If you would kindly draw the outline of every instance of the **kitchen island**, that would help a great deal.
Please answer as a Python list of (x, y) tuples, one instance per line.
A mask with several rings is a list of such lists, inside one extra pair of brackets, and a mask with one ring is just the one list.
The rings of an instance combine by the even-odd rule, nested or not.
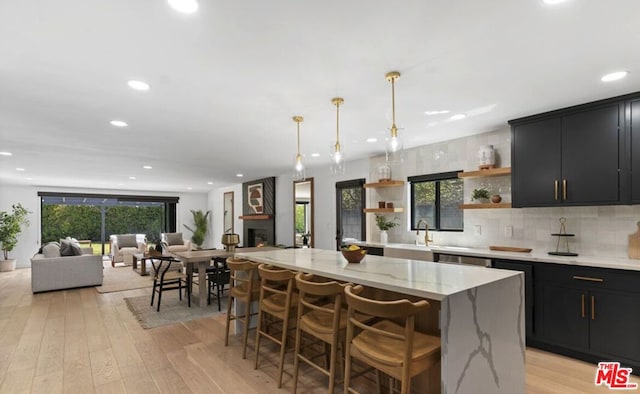
[(481, 267), (454, 265), (368, 255), (360, 264), (348, 264), (339, 252), (309, 248), (311, 249), (285, 249), (247, 253), (237, 252), (236, 256), (281, 267), (359, 284), (391, 292), (438, 301), (440, 305), (439, 326), (442, 345), (441, 366), (441, 392), (446, 393), (524, 393), (525, 383), (524, 277), (520, 272), (500, 270), (489, 270)]

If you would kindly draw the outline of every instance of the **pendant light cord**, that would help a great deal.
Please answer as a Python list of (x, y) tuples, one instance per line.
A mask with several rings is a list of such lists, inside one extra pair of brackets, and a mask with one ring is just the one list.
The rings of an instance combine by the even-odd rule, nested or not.
[(339, 111), (340, 103), (338, 102), (336, 102), (336, 141), (336, 145), (339, 146)]

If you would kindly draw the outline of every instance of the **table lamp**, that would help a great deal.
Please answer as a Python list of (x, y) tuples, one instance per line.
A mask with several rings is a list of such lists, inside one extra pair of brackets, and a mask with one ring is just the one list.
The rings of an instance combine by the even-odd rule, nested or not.
[(234, 233), (227, 233), (229, 234), (224, 234), (223, 233), (221, 242), (224, 246), (225, 244), (225, 249), (226, 251), (231, 253), (235, 252), (235, 248), (240, 242), (239, 235)]

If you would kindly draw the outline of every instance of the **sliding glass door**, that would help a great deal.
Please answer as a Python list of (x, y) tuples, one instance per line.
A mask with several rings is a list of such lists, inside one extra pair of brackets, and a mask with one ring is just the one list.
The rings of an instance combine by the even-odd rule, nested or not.
[(126, 196), (52, 193), (41, 192), (41, 236), (42, 244), (68, 237), (75, 238), (91, 246), (96, 254), (109, 254), (109, 237), (113, 234), (145, 234), (150, 247), (160, 242), (160, 232), (175, 232), (177, 198), (172, 198), (141, 196)]

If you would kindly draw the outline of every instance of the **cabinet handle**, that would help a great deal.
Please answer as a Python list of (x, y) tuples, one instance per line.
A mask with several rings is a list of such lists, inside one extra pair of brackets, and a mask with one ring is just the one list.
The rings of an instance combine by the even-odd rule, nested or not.
[(601, 278), (590, 277), (578, 276), (573, 276), (573, 279), (578, 280), (596, 282), (602, 282), (605, 281)]
[(563, 200), (566, 200), (567, 198), (567, 183), (566, 179), (563, 179)]
[(595, 298), (592, 294), (591, 299), (591, 320), (595, 320)]
[(558, 198), (558, 188), (559, 184), (558, 180), (555, 180), (554, 183), (554, 198), (557, 202)]
[(585, 318), (585, 296), (583, 293), (581, 296), (581, 317)]

